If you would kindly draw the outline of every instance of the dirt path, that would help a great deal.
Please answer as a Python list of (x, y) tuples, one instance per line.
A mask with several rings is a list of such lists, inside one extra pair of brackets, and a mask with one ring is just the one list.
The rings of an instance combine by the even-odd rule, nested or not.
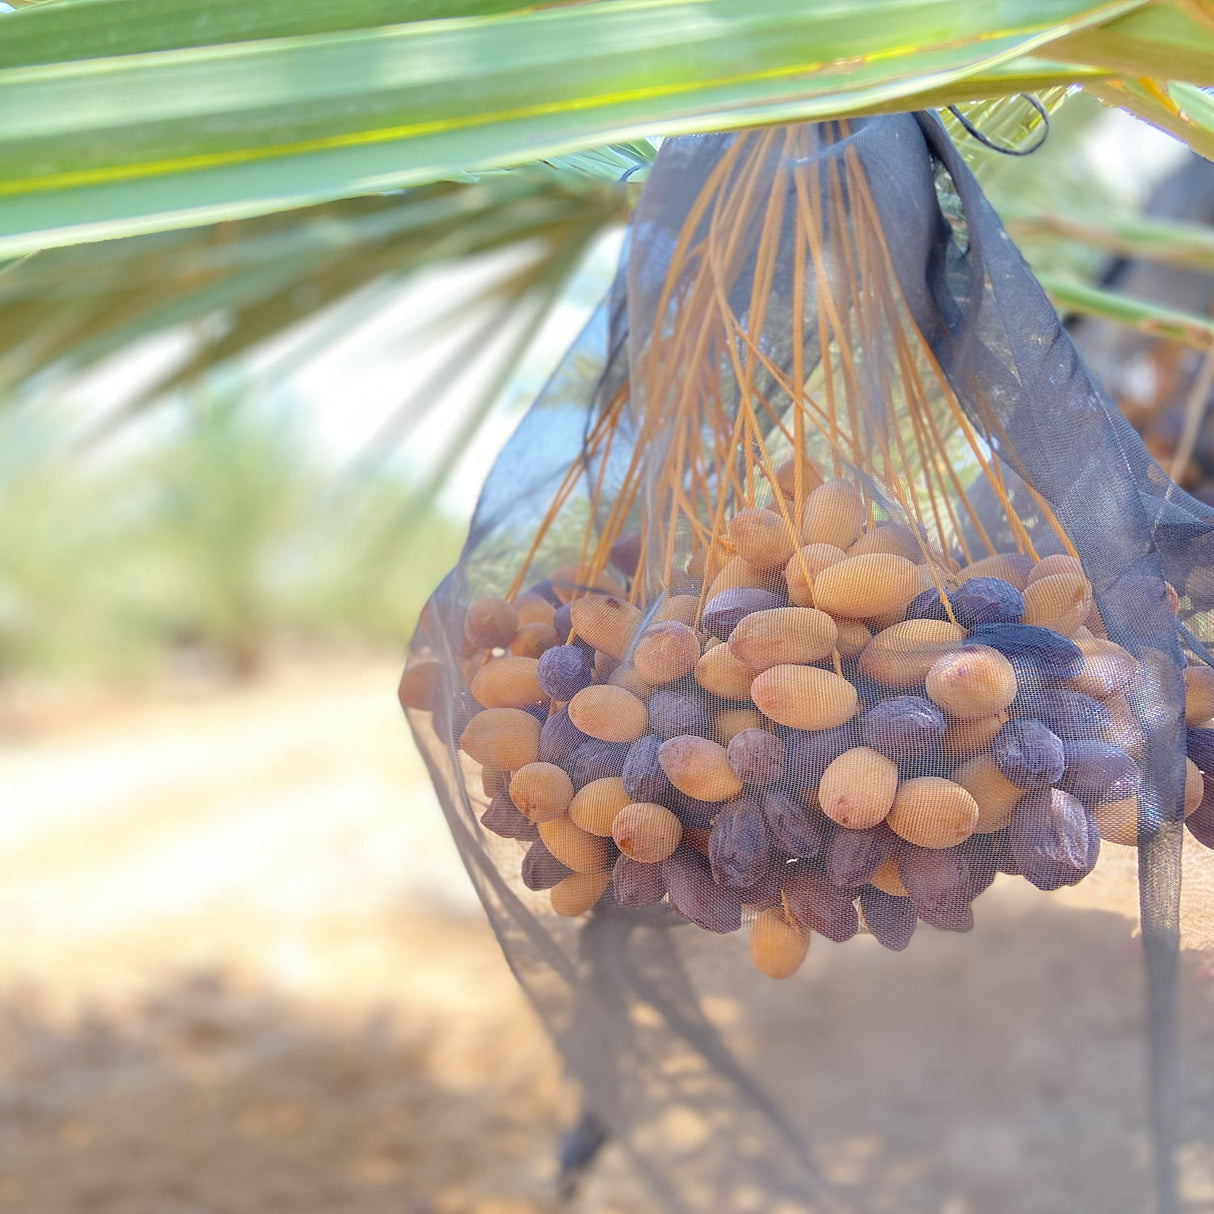
[[(57, 1214), (552, 1214), (552, 1144), (571, 1111), (570, 1093), (480, 914), (393, 700), (394, 661), (287, 668), (266, 683), (239, 692), (131, 705), (0, 748), (0, 1210)], [(842, 947), (819, 942), (793, 984), (739, 983), (722, 961), (742, 945), (716, 940), (698, 975), (714, 1016), (817, 1145), (824, 1173), (864, 1210), (966, 1214), (1135, 1214), (1143, 1208), (1142, 1031), (1130, 853), (1120, 854), (1079, 890), (1044, 899), (1017, 882), (990, 891), (972, 936), (926, 935), (899, 957), (860, 939)], [(1214, 971), (1205, 952), (1190, 951), (1183, 970), (1189, 1057), (1185, 1186), (1187, 1214), (1214, 1212), (1214, 1063)], [(573, 1208), (577, 1214), (650, 1214), (621, 1155), (610, 1151)], [(1213, 904), (1209, 865), (1197, 865), (1188, 898)], [(1202, 944), (1209, 916), (1190, 915)]]

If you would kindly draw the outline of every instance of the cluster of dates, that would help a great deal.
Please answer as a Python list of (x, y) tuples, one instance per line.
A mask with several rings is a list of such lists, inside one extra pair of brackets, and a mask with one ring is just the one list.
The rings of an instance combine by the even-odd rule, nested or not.
[[(1001, 873), (1019, 874), (1044, 891), (1077, 883), (1096, 863), (1101, 839), (1136, 844), (1143, 731), (1126, 698), (1140, 677), (1139, 663), (1127, 650), (1105, 639), (1088, 582), (1074, 557), (1000, 554), (948, 571), (904, 525), (872, 521), (855, 486), (835, 479), (813, 490), (794, 525), (789, 506), (740, 510), (718, 550), (698, 553), (647, 610), (629, 601), (627, 585), (604, 575), (589, 586), (562, 570), (516, 599), (478, 599), (463, 617), (465, 697), (459, 747), (482, 767), (488, 831), (523, 842), (522, 879), (530, 890), (548, 890), (557, 913), (579, 916), (605, 897), (627, 908), (667, 903), (707, 932), (729, 933), (749, 920), (753, 963), (772, 978), (791, 975), (803, 960), (811, 932), (846, 941), (864, 925), (886, 948), (904, 949), (919, 920), (949, 931), (972, 926), (971, 901)], [(1202, 770), (1214, 770), (1214, 729), (1191, 730), (1184, 806), (1196, 836), (1214, 844), (1214, 797), (1205, 804)], [(1186, 673), (1191, 723), (1214, 718), (1214, 672), (1196, 666)], [(421, 704), (431, 682), (423, 665), (406, 672), (401, 699)], [(624, 580), (635, 571), (637, 547), (622, 542), (612, 554)]]

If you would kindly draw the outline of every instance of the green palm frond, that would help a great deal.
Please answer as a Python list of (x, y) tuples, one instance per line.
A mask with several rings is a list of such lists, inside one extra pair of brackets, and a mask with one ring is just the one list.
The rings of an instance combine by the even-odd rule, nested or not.
[(1080, 83), (1121, 91), (1119, 103), (1146, 112), (1154, 107), (1204, 141), (1210, 134), (1169, 91), (1168, 81), (1203, 83), (1214, 51), (1214, 30), (1196, 5), (1178, 0), (1014, 0), (960, 6), (952, 0), (672, 0), (593, 0), (537, 6), (470, 0), (348, 0), (343, 4), (273, 0), (58, 0), (0, 18), (0, 257), (48, 246), (237, 218), (561, 156), (656, 134), (953, 103)]

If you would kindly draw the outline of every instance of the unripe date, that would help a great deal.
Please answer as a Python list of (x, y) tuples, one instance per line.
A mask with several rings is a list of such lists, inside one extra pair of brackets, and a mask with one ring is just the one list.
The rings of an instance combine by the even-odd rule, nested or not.
[(586, 784), (573, 795), (568, 807), (569, 816), (573, 822), (588, 833), (602, 837), (612, 836), (613, 824), (619, 812), (634, 800), (627, 792), (622, 777), (605, 777)]
[(744, 616), (731, 631), (728, 642), (729, 650), (740, 662), (756, 671), (762, 671), (777, 665), (818, 662), (828, 658), (835, 647), (838, 631), (834, 620), (824, 612), (813, 608), (793, 606), (756, 611)]
[(845, 752), (832, 761), (823, 773), (818, 791), (819, 803), (824, 814), (840, 826), (859, 831), (875, 826), (885, 818), (893, 805), (898, 786), (898, 771), (893, 761), (870, 747), (856, 747)]
[(613, 822), (611, 834), (622, 854), (643, 863), (658, 863), (670, 856), (682, 838), (683, 827), (678, 818), (667, 807), (652, 803), (632, 803), (620, 810)]
[(803, 962), (808, 950), (809, 935), (796, 924), (790, 923), (782, 911), (770, 908), (757, 916), (751, 928), (749, 947), (752, 961), (759, 972), (772, 979), (782, 979), (791, 976)]
[(478, 713), (473, 717), (460, 735), (460, 748), (477, 762), (490, 764), (506, 771), (514, 771), (536, 760), (541, 725), (534, 716), (524, 710), (516, 708), (488, 708)]
[(640, 610), (624, 599), (608, 595), (591, 594), (574, 600), (571, 605), (571, 624), (573, 633), (601, 652), (617, 660), (623, 657), (641, 620)]
[(742, 781), (729, 765), (726, 748), (701, 736), (683, 735), (663, 742), (658, 751), (658, 762), (672, 785), (680, 792), (702, 801), (724, 801), (737, 796), (742, 790)]
[(886, 820), (890, 828), (908, 842), (928, 849), (951, 848), (970, 836), (979, 820), (978, 806), (972, 795), (959, 784), (937, 777), (926, 776), (908, 780), (900, 786)]
[(569, 717), (574, 726), (592, 738), (610, 742), (633, 742), (645, 733), (648, 725), (648, 715), (645, 704), (623, 688), (607, 685), (592, 685), (576, 693), (568, 704)]
[(858, 701), (855, 687), (845, 679), (829, 671), (807, 666), (779, 665), (771, 668), (758, 675), (751, 685), (751, 696), (757, 708), (773, 721), (791, 728), (806, 730), (823, 730), (838, 726), (851, 719), (856, 713)]
[(832, 615), (860, 619), (876, 617), (904, 606), (919, 593), (920, 576), (916, 565), (904, 557), (885, 553), (870, 553), (850, 557), (821, 570), (813, 581), (814, 606)]
[(567, 811), (574, 794), (572, 782), (569, 776), (561, 767), (548, 763), (535, 762), (518, 769), (511, 778), (509, 788), (510, 798), (521, 813), (533, 822), (538, 822), (559, 817)]

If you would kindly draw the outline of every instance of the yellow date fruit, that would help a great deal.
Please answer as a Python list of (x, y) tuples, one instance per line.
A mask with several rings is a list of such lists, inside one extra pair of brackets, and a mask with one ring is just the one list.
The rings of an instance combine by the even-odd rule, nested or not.
[(509, 645), (509, 653), (517, 656), (537, 658), (548, 649), (555, 647), (558, 643), (554, 627), (551, 623), (537, 621), (529, 623), (522, 623)]
[(1029, 571), (1025, 581), (1026, 588), (1047, 577), (1063, 574), (1073, 576), (1085, 577), (1081, 562), (1076, 558), (1062, 553), (1046, 557), (1034, 564)]
[(787, 607), (755, 611), (744, 617), (734, 628), (727, 643), (733, 656), (753, 670), (760, 671), (780, 664), (797, 664), (821, 661), (829, 657), (836, 645), (838, 631), (834, 620), (824, 612), (813, 608)]
[(638, 641), (633, 654), (633, 663), (637, 672), (644, 681), (653, 686), (658, 686), (683, 678), (693, 670), (701, 655), (700, 641), (695, 631), (686, 624), (676, 621), (666, 621), (649, 626)]
[(485, 598), (473, 602), (469, 607), (465, 617), (465, 639), (472, 645), (480, 649), (505, 648), (518, 630), (519, 621), (517, 613), (510, 603), (500, 598)]
[(1008, 713), (1002, 712), (994, 715), (967, 720), (956, 718), (947, 719), (945, 732), (941, 741), (941, 753), (948, 759), (965, 759), (990, 747), (999, 729), (1008, 721)]
[(701, 800), (714, 802), (728, 800), (739, 795), (742, 789), (742, 781), (731, 768), (725, 747), (708, 739), (692, 735), (678, 735), (662, 743), (658, 750), (658, 763), (674, 787), (686, 795)]
[(769, 909), (760, 913), (752, 924), (749, 941), (751, 959), (756, 969), (769, 978), (780, 979), (790, 977), (804, 961), (809, 945), (809, 933), (789, 921), (781, 910)]
[(898, 785), (898, 771), (896, 765), (887, 757), (868, 747), (854, 747), (839, 755), (826, 768), (817, 787), (820, 809), (839, 826), (860, 830), (875, 826), (884, 819), (893, 805)]
[(724, 709), (713, 716), (713, 739), (723, 746), (727, 746), (734, 736), (747, 729), (762, 728), (763, 720), (758, 711), (752, 708)]
[(526, 707), (539, 704), (546, 699), (539, 686), (537, 676), (538, 658), (508, 655), (491, 660), (481, 667), (471, 681), (471, 692), (478, 702), (487, 708)]
[(705, 600), (709, 601), (718, 594), (728, 589), (745, 588), (774, 589), (779, 577), (778, 572), (771, 570), (760, 570), (740, 556), (735, 556), (726, 561), (718, 573), (712, 579)]
[(530, 593), (525, 593), (516, 600), (514, 605), (518, 620), (520, 629), (530, 624), (537, 623), (553, 625), (556, 607), (541, 595)]
[(1091, 810), (1100, 838), (1105, 841), (1125, 846), (1136, 847), (1138, 843), (1138, 819), (1139, 803), (1137, 794), (1124, 799), (1092, 805)]
[(748, 508), (740, 511), (730, 520), (728, 533), (737, 554), (757, 570), (770, 570), (785, 566), (797, 545), (797, 536), (791, 520), (787, 521), (777, 510), (762, 508)]
[(735, 658), (727, 644), (721, 643), (707, 649), (696, 664), (694, 671), (695, 681), (706, 691), (723, 699), (745, 700), (750, 697), (751, 685), (755, 677), (755, 670)]
[(575, 873), (593, 873), (602, 871), (610, 855), (607, 840), (584, 831), (567, 816), (536, 823), (541, 840), (554, 857)]
[(1081, 571), (1048, 575), (1029, 583), (1024, 592), (1025, 609), (1022, 623), (1049, 628), (1068, 636), (1085, 622), (1093, 605), (1091, 585)]
[(510, 799), (524, 816), (535, 822), (561, 817), (569, 809), (574, 792), (570, 777), (561, 767), (545, 762), (534, 762), (521, 767), (512, 775), (509, 786)]
[(953, 773), (952, 780), (966, 790), (973, 798), (978, 808), (978, 819), (973, 828), (973, 833), (990, 833), (1001, 829), (1009, 824), (1014, 807), (1025, 792), (1004, 777), (989, 754), (979, 754), (966, 762)]
[(847, 553), (849, 557), (873, 553), (886, 553), (900, 556), (917, 565), (924, 560), (924, 550), (914, 532), (904, 524), (883, 521), (859, 537), (849, 548)]
[(657, 803), (639, 802), (627, 805), (619, 811), (613, 823), (611, 833), (615, 842), (623, 854), (641, 863), (657, 863), (669, 857), (674, 851), (681, 839), (683, 831), (681, 821), (667, 808)]
[(897, 897), (907, 897), (908, 893), (901, 879), (895, 856), (888, 856), (869, 879), (869, 884), (887, 895)]
[(962, 842), (972, 834), (980, 816), (978, 806), (972, 795), (958, 783), (938, 777), (927, 776), (912, 779), (901, 784), (886, 820), (891, 829), (908, 842), (918, 846), (935, 849), (952, 847)]
[(608, 742), (634, 742), (647, 731), (648, 714), (644, 703), (624, 688), (609, 684), (588, 686), (577, 692), (567, 704), (570, 722), (589, 737)]
[(693, 628), (697, 621), (699, 606), (699, 596), (695, 594), (678, 594), (672, 593), (665, 595), (654, 614), (654, 622), (676, 621)]
[(1018, 553), (1002, 553), (980, 559), (957, 573), (957, 581), (963, 582), (975, 577), (985, 577), (996, 578), (1007, 582), (1023, 592), (1035, 563), (1031, 557)]
[(1202, 664), (1186, 667), (1183, 672), (1185, 691), (1185, 718), (1187, 723), (1200, 725), (1214, 716), (1214, 668)]
[(814, 607), (813, 586), (817, 574), (823, 569), (847, 559), (847, 553), (836, 545), (819, 543), (805, 546), (793, 553), (785, 567), (784, 576), (790, 603), (796, 606)]
[(406, 667), (401, 676), (398, 689), (398, 699), (402, 707), (423, 711), (432, 711), (439, 701), (443, 687), (443, 664), (435, 660), (428, 659), (414, 662)]
[(920, 592), (920, 574), (917, 566), (904, 557), (888, 553), (875, 552), (849, 557), (820, 571), (814, 580), (813, 591), (815, 607), (832, 615), (858, 619), (877, 617), (901, 609)]
[(923, 681), (932, 665), (942, 656), (957, 649), (968, 635), (964, 629), (947, 621), (911, 620), (890, 626), (877, 634), (861, 653), (858, 662), (859, 674), (889, 687), (911, 687)]
[(1186, 777), (1184, 789), (1183, 814), (1187, 819), (1201, 804), (1204, 794), (1204, 778), (1202, 772), (1191, 759), (1186, 758)]
[(1116, 643), (1099, 638), (1081, 638), (1073, 636), (1074, 642), (1083, 654), (1083, 664), (1079, 673), (1070, 680), (1068, 685), (1074, 690), (1100, 700), (1104, 700), (1130, 689), (1136, 684), (1140, 676), (1139, 664), (1132, 654)]
[(551, 889), (549, 895), (553, 912), (564, 917), (577, 917), (589, 911), (598, 901), (606, 890), (610, 880), (610, 872), (575, 873), (565, 877)]
[(971, 646), (938, 658), (928, 671), (925, 680), (928, 697), (949, 715), (964, 719), (978, 719), (994, 715), (1007, 709), (1017, 694), (1017, 679), (1011, 663), (1001, 652), (985, 646)]
[(591, 781), (573, 795), (568, 811), (569, 816), (574, 823), (590, 834), (602, 837), (610, 837), (615, 816), (632, 801), (626, 792), (622, 779), (618, 777), (607, 777)]
[(866, 625), (858, 620), (842, 618), (836, 621), (837, 633), (836, 648), (841, 658), (848, 659), (858, 656), (872, 638), (872, 633)]
[(855, 485), (846, 480), (835, 479), (827, 481), (811, 492), (804, 503), (800, 523), (801, 539), (804, 544), (828, 543), (846, 550), (862, 533), (865, 511), (862, 495)]
[(812, 730), (833, 728), (851, 719), (857, 711), (858, 698), (855, 686), (834, 672), (810, 666), (779, 665), (770, 668), (757, 676), (751, 685), (751, 698), (758, 709), (776, 723), (797, 729)]
[(505, 771), (515, 771), (537, 760), (540, 722), (527, 711), (516, 708), (491, 708), (474, 715), (460, 736), (460, 748), (477, 762), (498, 767)]
[(623, 598), (598, 594), (589, 594), (572, 601), (571, 620), (572, 633), (606, 655), (617, 660), (623, 657), (641, 620), (641, 611)]

